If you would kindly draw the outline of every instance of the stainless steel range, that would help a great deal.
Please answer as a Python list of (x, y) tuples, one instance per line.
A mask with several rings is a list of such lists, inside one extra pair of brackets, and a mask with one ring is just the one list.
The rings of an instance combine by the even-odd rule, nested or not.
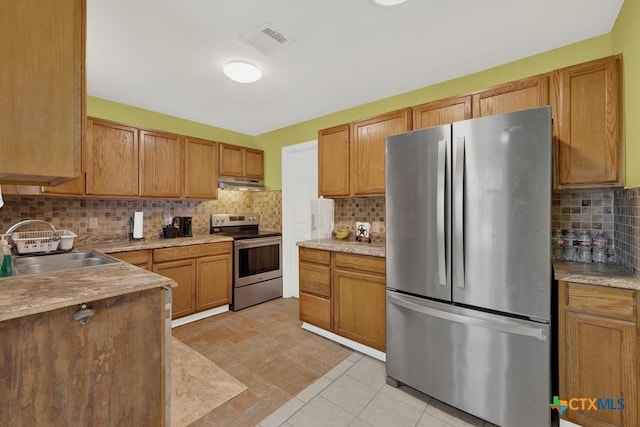
[(215, 214), (211, 216), (211, 224), (210, 233), (233, 237), (233, 264), (234, 268), (233, 291), (231, 310), (235, 311), (282, 296), (282, 240), (281, 233), (259, 231), (259, 215), (250, 213), (251, 214)]

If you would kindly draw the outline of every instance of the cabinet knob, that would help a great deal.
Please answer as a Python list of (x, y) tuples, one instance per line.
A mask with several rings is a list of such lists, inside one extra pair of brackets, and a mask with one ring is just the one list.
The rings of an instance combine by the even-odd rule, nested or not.
[(96, 313), (94, 309), (89, 309), (86, 304), (82, 304), (81, 309), (73, 315), (74, 319), (84, 325), (88, 324), (91, 319), (95, 314)]

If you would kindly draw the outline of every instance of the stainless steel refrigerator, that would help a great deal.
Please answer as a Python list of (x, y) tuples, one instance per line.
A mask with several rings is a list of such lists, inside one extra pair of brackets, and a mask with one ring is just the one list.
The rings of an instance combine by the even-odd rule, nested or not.
[(550, 424), (551, 380), (550, 366), (551, 332), (551, 260), (550, 252), (552, 141), (550, 107), (534, 109), (469, 120), (388, 137), (386, 143), (387, 378), (390, 384), (406, 384), (452, 406), (501, 426), (538, 427)]

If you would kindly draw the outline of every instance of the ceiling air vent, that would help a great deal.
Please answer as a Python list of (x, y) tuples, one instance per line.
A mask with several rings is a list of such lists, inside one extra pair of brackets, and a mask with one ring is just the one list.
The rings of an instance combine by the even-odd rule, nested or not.
[(270, 24), (264, 24), (254, 31), (250, 33), (241, 39), (243, 42), (252, 46), (266, 54), (272, 53), (291, 42), (291, 39), (286, 36), (280, 31), (276, 29)]

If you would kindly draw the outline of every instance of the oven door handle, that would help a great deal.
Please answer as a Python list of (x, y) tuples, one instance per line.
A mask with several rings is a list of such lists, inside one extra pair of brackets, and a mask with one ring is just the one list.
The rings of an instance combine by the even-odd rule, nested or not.
[(238, 240), (234, 241), (234, 246), (238, 248), (255, 247), (272, 245), (277, 244), (281, 244), (282, 238), (280, 237), (265, 237), (263, 238), (258, 238), (242, 240)]

